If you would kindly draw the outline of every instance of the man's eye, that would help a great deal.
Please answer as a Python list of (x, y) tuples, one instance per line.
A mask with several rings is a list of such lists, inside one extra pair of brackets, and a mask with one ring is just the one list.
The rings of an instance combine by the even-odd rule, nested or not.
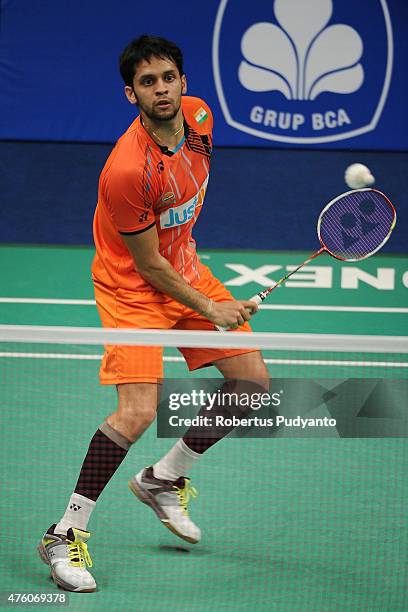
[(173, 78), (175, 78), (173, 74), (170, 74), (166, 76), (166, 80), (171, 81), (175, 79)]
[(152, 79), (146, 79), (142, 81), (142, 83), (144, 86), (148, 86), (152, 84)]

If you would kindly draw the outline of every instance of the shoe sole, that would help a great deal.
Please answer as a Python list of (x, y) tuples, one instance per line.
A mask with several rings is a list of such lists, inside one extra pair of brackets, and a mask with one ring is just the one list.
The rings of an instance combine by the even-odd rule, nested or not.
[(153, 495), (139, 487), (135, 479), (131, 479), (128, 483), (129, 488), (136, 497), (143, 503), (149, 506), (153, 510), (160, 520), (162, 524), (174, 534), (187, 542), (194, 544), (199, 542), (199, 540), (193, 538), (185, 535), (178, 531), (176, 527), (170, 522), (170, 520), (156, 501)]
[(94, 588), (83, 589), (79, 588), (73, 588), (67, 583), (66, 583), (57, 576), (53, 568), (49, 562), (48, 556), (41, 541), (37, 548), (37, 550), (42, 561), (49, 567), (51, 572), (51, 576), (55, 584), (60, 588), (66, 591), (73, 592), (79, 592), (83, 593), (94, 592), (98, 589)]

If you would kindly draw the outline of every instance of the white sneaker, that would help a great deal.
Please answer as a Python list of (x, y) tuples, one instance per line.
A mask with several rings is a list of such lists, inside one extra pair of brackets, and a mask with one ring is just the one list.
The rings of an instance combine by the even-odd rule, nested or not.
[(92, 567), (92, 561), (88, 551), (86, 541), (90, 538), (90, 533), (74, 528), (69, 529), (66, 536), (61, 534), (54, 533), (56, 525), (54, 523), (44, 535), (38, 546), (38, 551), (42, 560), (51, 567), (51, 575), (55, 583), (62, 588), (69, 591), (80, 592), (92, 592), (96, 590), (96, 583), (93, 577), (86, 568), (86, 566)]
[(188, 514), (188, 502), (191, 497), (196, 498), (197, 492), (194, 488), (189, 486), (189, 479), (182, 477), (175, 481), (160, 480), (154, 477), (153, 467), (148, 467), (143, 469), (129, 481), (129, 487), (134, 494), (144, 503), (150, 506), (164, 525), (179, 537), (191, 543), (196, 543), (200, 541), (201, 537), (201, 531), (198, 526), (192, 522)]

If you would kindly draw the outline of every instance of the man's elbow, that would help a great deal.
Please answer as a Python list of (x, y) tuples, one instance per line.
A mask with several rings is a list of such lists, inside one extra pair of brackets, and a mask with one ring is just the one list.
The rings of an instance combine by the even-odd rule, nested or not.
[(159, 275), (164, 271), (166, 264), (166, 260), (160, 256), (158, 258), (154, 258), (137, 262), (135, 260), (135, 266), (137, 271), (145, 280), (149, 281), (153, 279)]

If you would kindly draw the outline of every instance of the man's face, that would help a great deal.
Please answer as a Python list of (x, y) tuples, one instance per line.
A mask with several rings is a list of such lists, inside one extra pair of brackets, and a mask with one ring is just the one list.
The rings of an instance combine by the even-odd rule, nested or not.
[(131, 103), (138, 105), (141, 112), (146, 115), (149, 119), (156, 121), (167, 121), (175, 118), (181, 106), (181, 95), (186, 92), (186, 82), (185, 75), (181, 76), (175, 64), (171, 59), (152, 56), (149, 61), (142, 60), (137, 67), (133, 82), (133, 88), (126, 86), (125, 90), (127, 97)]

